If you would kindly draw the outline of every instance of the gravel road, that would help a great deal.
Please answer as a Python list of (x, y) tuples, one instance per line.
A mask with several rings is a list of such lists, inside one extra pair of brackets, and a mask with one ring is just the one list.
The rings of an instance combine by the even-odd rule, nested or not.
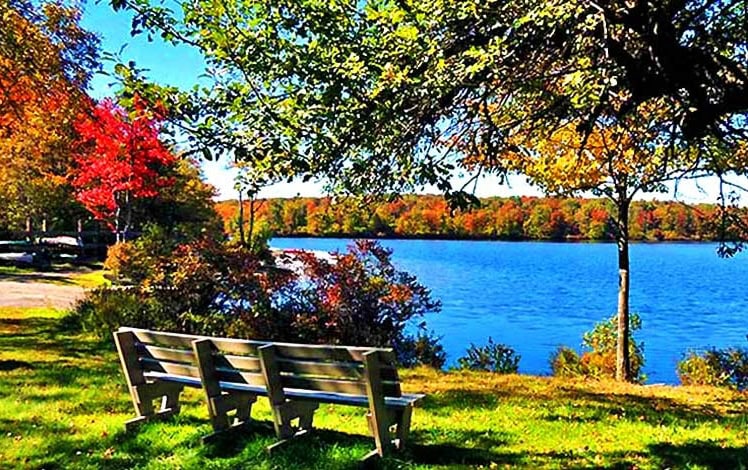
[(82, 298), (84, 294), (84, 289), (67, 281), (71, 273), (61, 272), (15, 275), (0, 275), (0, 307), (50, 307), (64, 309), (72, 307), (78, 299)]

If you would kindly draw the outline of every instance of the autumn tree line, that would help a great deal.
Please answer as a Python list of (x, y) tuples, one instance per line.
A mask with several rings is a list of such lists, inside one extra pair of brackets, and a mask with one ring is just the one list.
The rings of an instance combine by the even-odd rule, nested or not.
[(22, 1), (0, 1), (0, 17), (4, 19), (0, 31), (0, 238), (18, 236), (30, 220), (35, 228), (43, 225), (51, 231), (73, 231), (79, 223), (88, 230), (100, 228), (120, 234), (141, 230), (146, 224), (157, 224), (175, 233), (199, 232), (211, 225), (220, 230), (220, 222), (212, 206), (214, 189), (202, 181), (197, 161), (186, 157), (164, 139), (165, 109), (157, 103), (147, 103), (136, 95), (112, 97), (96, 100), (88, 94), (91, 77), (101, 69), (98, 36), (80, 27), (81, 11), (73, 5), (52, 2), (36, 4)]
[[(480, 208), (469, 211), (451, 211), (443, 197), (434, 195), (406, 195), (392, 202), (383, 202), (366, 205), (353, 200), (335, 202), (330, 198), (282, 198), (254, 201), (256, 214), (255, 231), (278, 236), (313, 236), (433, 238), (524, 240), (596, 240), (607, 241), (615, 239), (615, 206), (610, 200), (599, 198), (542, 198), (536, 197), (482, 198)], [(688, 205), (675, 201), (641, 201), (633, 201), (630, 213), (630, 236), (632, 240), (665, 241), (687, 240), (700, 241), (718, 240), (721, 236), (721, 207), (713, 204)], [(216, 208), (224, 221), (227, 233), (237, 233), (239, 220), (238, 201), (230, 200), (216, 203)], [(250, 213), (250, 202), (244, 201), (245, 214)]]

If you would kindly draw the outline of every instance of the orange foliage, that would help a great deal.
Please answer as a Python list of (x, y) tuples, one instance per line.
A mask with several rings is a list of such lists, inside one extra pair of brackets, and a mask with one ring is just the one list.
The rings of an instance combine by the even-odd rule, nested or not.
[[(468, 212), (451, 214), (443, 199), (435, 196), (417, 196), (407, 195), (398, 201), (365, 207), (354, 204), (336, 204), (326, 198), (275, 199), (261, 202), (256, 222), (265, 224), (275, 235), (350, 236), (369, 236), (516, 239), (542, 238), (549, 239), (573, 239), (613, 240), (612, 222), (615, 211), (613, 204), (603, 199), (572, 199), (521, 197), (483, 199), (481, 208)], [(708, 240), (716, 238), (714, 219), (717, 209), (706, 204), (691, 208), (678, 203), (660, 202), (634, 202), (632, 206), (632, 239)], [(229, 227), (235, 226), (238, 205), (235, 200), (216, 203), (216, 209)]]

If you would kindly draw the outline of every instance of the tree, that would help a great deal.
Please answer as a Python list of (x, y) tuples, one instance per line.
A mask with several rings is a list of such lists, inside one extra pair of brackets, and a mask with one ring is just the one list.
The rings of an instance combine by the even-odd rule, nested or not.
[[(238, 194), (239, 198), (239, 202), (237, 218), (240, 245), (251, 250), (258, 247), (256, 243), (256, 235), (255, 224), (258, 212), (267, 201), (258, 199), (259, 192), (265, 187), (273, 184), (273, 181), (266, 179), (246, 163), (238, 160), (234, 165), (237, 170), (234, 187)], [(248, 230), (245, 237), (244, 197), (245, 193), (248, 199), (249, 205), (249, 211)]]
[(548, 192), (565, 194), (592, 191), (605, 196), (617, 207), (614, 216), (615, 238), (618, 249), (619, 289), (618, 294), (616, 376), (617, 380), (628, 381), (632, 379), (629, 347), (630, 335), (629, 298), (630, 286), (629, 231), (629, 213), (633, 196), (642, 191), (664, 191), (663, 183), (698, 171), (703, 163), (697, 150), (683, 143), (674, 143), (664, 136), (663, 127), (669, 125), (662, 117), (668, 115), (669, 102), (654, 100), (638, 106), (636, 114), (629, 114), (625, 120), (610, 116), (600, 117), (592, 129), (580, 131), (579, 122), (572, 121), (555, 129), (532, 132), (519, 132), (512, 137), (513, 148), (501, 157), (502, 164), (526, 174), (530, 180)]
[(0, 16), (2, 23), (0, 30), (0, 198), (3, 202), (3, 209), (0, 213), (0, 226), (17, 227), (28, 217), (43, 216), (57, 227), (66, 218), (70, 224), (82, 209), (74, 201), (71, 187), (66, 177), (72, 162), (72, 150), (75, 140), (74, 117), (90, 103), (85, 91), (92, 73), (98, 69), (98, 40), (95, 35), (79, 27), (80, 10), (59, 3), (14, 1), (0, 0)]
[[(204, 150), (237, 155), (262, 171), (286, 178), (295, 174), (327, 177), (338, 191), (377, 193), (408, 190), (432, 183), (456, 202), (465, 202), (466, 195), (449, 180), (460, 156), (481, 149), (496, 154), (507, 146), (506, 136), (513, 128), (552, 128), (574, 120), (583, 132), (590, 132), (603, 115), (626, 120), (642, 104), (654, 99), (668, 99), (675, 126), (665, 131), (671, 141), (716, 138), (731, 141), (742, 134), (748, 106), (748, 70), (746, 55), (745, 0), (604, 0), (508, 0), (302, 1), (272, 0), (183, 3), (179, 15), (151, 0), (112, 0), (115, 8), (130, 8), (136, 15), (134, 30), (159, 31), (166, 39), (195, 46), (206, 56), (215, 83), (189, 94), (145, 86), (132, 70), (122, 72), (129, 89), (165, 97)], [(486, 163), (492, 171), (503, 172), (502, 166)]]
[(134, 111), (131, 117), (112, 101), (107, 99), (99, 103), (90, 113), (81, 114), (75, 125), (80, 137), (80, 150), (76, 159), (77, 165), (72, 178), (78, 200), (98, 219), (107, 221), (117, 233), (118, 240), (132, 228), (134, 201), (140, 198), (151, 198), (157, 195), (159, 189), (174, 182), (162, 176), (161, 169), (174, 165), (175, 158), (158, 137), (163, 119), (160, 109), (149, 109), (141, 99), (134, 100)]
[(165, 235), (179, 241), (189, 240), (209, 236), (220, 240), (223, 236), (223, 224), (213, 199), (216, 195), (215, 188), (204, 181), (198, 164), (195, 160), (182, 156), (177, 156), (173, 164), (166, 166), (159, 165), (159, 177), (168, 185), (158, 187), (158, 194), (154, 197), (135, 200), (133, 206), (133, 217), (143, 226), (147, 224), (157, 225), (163, 230)]

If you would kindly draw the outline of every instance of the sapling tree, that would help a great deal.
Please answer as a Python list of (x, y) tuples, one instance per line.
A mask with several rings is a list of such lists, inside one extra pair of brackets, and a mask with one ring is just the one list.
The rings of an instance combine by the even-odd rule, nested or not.
[[(613, 217), (614, 236), (617, 244), (619, 278), (617, 320), (616, 379), (623, 381), (632, 381), (629, 341), (630, 337), (629, 298), (630, 294), (629, 215), (632, 199), (641, 192), (667, 191), (664, 183), (683, 177), (692, 177), (711, 171), (703, 154), (699, 149), (681, 142), (671, 140), (673, 122), (668, 116), (672, 108), (667, 101), (653, 100), (638, 107), (637, 111), (622, 119), (611, 116), (601, 116), (591, 128), (586, 128), (577, 121), (570, 121), (553, 129), (519, 130), (510, 137), (511, 148), (497, 156), (492, 154), (484, 157), (491, 162), (522, 173), (548, 193), (567, 195), (589, 192), (607, 197), (615, 206), (616, 211)], [(479, 156), (466, 159), (469, 166)]]

